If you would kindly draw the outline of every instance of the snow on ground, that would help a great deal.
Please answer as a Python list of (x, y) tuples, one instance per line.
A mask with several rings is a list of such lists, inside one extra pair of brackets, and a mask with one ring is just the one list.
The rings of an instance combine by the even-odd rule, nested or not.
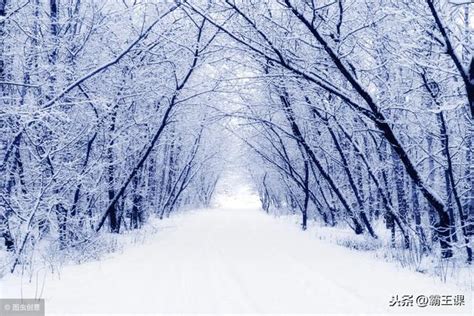
[[(45, 281), (28, 283), (17, 276), (9, 276), (0, 281), (0, 297), (28, 297), (41, 296), (45, 298), (47, 313), (286, 313), (290, 314), (301, 313), (436, 313), (471, 314), (472, 293), (423, 275), (400, 269), (395, 265), (376, 260), (364, 254), (316, 239), (311, 234), (300, 231), (296, 224), (272, 218), (260, 210), (258, 198), (247, 188), (235, 182), (220, 190), (213, 209), (192, 211), (163, 221), (158, 233), (148, 238), (145, 244), (128, 247), (122, 252), (102, 261), (64, 267), (60, 275), (43, 274)], [(393, 295), (465, 295), (466, 307), (405, 308), (388, 306)]]

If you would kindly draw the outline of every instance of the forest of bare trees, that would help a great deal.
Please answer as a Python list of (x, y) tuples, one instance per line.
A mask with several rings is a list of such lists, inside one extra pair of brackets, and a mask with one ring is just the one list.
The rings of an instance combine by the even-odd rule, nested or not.
[(243, 100), (245, 110), (238, 115), (252, 123), (252, 136), (245, 140), (266, 167), (253, 170), (259, 185), (262, 203), (265, 209), (289, 207), (302, 214), (302, 228), (306, 229), (308, 218), (321, 218), (326, 225), (335, 225), (345, 221), (357, 235), (365, 233), (377, 240), (374, 223), (383, 218), (387, 229), (391, 231), (392, 245), (415, 249), (420, 255), (440, 251), (441, 258), (450, 258), (456, 253), (471, 263), (473, 225), (472, 132), (474, 63), (472, 57), (472, 18), (469, 14), (469, 5), (461, 6), (442, 1), (335, 1), (319, 4), (314, 1), (284, 1), (257, 3), (226, 1), (230, 22), (225, 24), (194, 7), (216, 27), (233, 39), (237, 46), (251, 55), (254, 61), (252, 72), (258, 76), (258, 98)]
[(162, 1), (132, 0), (0, 0), (0, 235), (9, 271), (32, 262), (36, 248), (62, 253), (82, 253), (89, 247), (97, 247), (102, 235), (138, 229), (151, 217), (164, 218), (179, 209), (208, 206), (232, 144), (225, 140), (224, 129), (240, 138), (246, 147), (244, 161), (255, 182), (264, 210), (270, 213), (299, 213), (303, 230), (314, 220), (324, 225), (347, 227), (374, 240), (386, 235), (377, 228), (382, 222), (393, 246), (425, 256), (471, 262), (474, 230), (473, 140), (474, 92), (473, 6), (442, 0), (389, 1), (381, 0), (215, 0)]
[(213, 130), (208, 126), (209, 110), (203, 106), (207, 93), (215, 88), (214, 81), (200, 79), (197, 73), (209, 58), (206, 54), (217, 32), (202, 18), (190, 16), (184, 11), (165, 3), (156, 5), (94, 1), (2, 1), (0, 70), (2, 134), (2, 173), (0, 224), (4, 246), (12, 255), (11, 271), (19, 262), (26, 263), (35, 246), (46, 240), (53, 249), (83, 251), (102, 229), (115, 233), (138, 228), (151, 216), (164, 217), (184, 205), (207, 205), (217, 180), (219, 168), (216, 164), (218, 153), (214, 144), (203, 142)]

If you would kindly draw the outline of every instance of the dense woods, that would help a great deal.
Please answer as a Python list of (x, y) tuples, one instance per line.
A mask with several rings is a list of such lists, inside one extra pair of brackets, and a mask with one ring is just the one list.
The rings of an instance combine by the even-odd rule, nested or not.
[(216, 163), (218, 139), (212, 144), (204, 141), (212, 131), (208, 123), (210, 110), (201, 105), (211, 99), (205, 95), (216, 87), (213, 80), (201, 78), (199, 72), (209, 58), (205, 56), (216, 33), (203, 18), (189, 16), (176, 5), (105, 1), (3, 1), (1, 60), (2, 118), (2, 196), (0, 224), (4, 247), (13, 254), (12, 271), (19, 262), (26, 263), (35, 245), (48, 242), (53, 249), (82, 252), (101, 230), (117, 233), (138, 228), (151, 216), (163, 217), (185, 205), (207, 205), (219, 175), (219, 167)]
[(251, 136), (246, 141), (266, 168), (253, 168), (254, 176), (259, 185), (262, 203), (267, 210), (289, 208), (302, 213), (302, 228), (306, 228), (308, 218), (318, 217), (327, 225), (348, 224), (356, 234), (367, 234), (377, 240), (374, 224), (382, 218), (391, 232), (393, 245), (416, 249), (420, 254), (440, 251), (441, 258), (451, 258), (454, 252), (472, 262), (472, 246), (470, 237), (473, 233), (472, 136), (474, 63), (472, 57), (472, 25), (469, 6), (452, 5), (447, 1), (335, 1), (322, 4), (312, 1), (280, 1), (260, 3), (225, 1), (232, 21), (224, 25), (211, 17), (209, 21), (233, 39), (239, 49), (243, 49), (253, 57), (253, 73), (261, 79), (257, 81), (259, 98), (244, 101), (247, 107), (240, 116), (252, 122)]
[(0, 0), (0, 156), (1, 162), (0, 235), (11, 271), (31, 261), (36, 247), (47, 247), (48, 251), (81, 253), (101, 236), (140, 228), (152, 216), (163, 218), (182, 208), (208, 206), (229, 152), (236, 144), (226, 140), (224, 129), (228, 129), (246, 144), (244, 163), (255, 182), (264, 210), (270, 213), (301, 213), (301, 228), (306, 229), (310, 221), (352, 229), (355, 234), (379, 239), (386, 235), (377, 228), (382, 222), (393, 246), (424, 255), (471, 262), (474, 221), (473, 151), (474, 81), (472, 6), (441, 0), (391, 1), (369, 0), (289, 0), (253, 1), (247, 0), (197, 1)]

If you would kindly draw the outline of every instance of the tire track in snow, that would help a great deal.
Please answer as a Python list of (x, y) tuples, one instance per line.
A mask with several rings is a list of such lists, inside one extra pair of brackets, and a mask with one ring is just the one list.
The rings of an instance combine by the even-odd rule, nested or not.
[(207, 245), (206, 250), (207, 248), (208, 253), (210, 248), (216, 256), (213, 256), (217, 261), (214, 266), (219, 267), (219, 271), (222, 276), (229, 280), (235, 285), (234, 287), (241, 295), (244, 300), (240, 299), (239, 303), (244, 306), (246, 311), (250, 311), (258, 313), (261, 312), (257, 305), (255, 301), (249, 294), (245, 289), (243, 284), (232, 270), (230, 267), (228, 260), (224, 260), (223, 252), (220, 247), (217, 247), (215, 242), (211, 235), (211, 230), (208, 231)]

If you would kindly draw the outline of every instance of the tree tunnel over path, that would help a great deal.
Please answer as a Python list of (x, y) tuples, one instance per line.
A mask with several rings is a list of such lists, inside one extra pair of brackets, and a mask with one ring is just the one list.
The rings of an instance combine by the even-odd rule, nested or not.
[[(318, 2), (298, 0), (266, 1), (229, 0), (147, 1), (52, 0), (34, 1), (0, 0), (0, 274), (30, 272), (30, 276), (39, 262), (84, 262), (111, 251), (110, 241), (135, 232), (156, 220), (165, 220), (188, 210), (205, 209), (202, 224), (193, 212), (175, 234), (182, 251), (190, 241), (185, 228), (211, 230), (197, 233), (229, 287), (237, 284), (235, 305), (244, 310), (261, 307), (243, 299), (250, 286), (228, 257), (227, 249), (213, 238), (228, 238), (231, 244), (241, 233), (244, 258), (253, 237), (259, 254), (273, 237), (283, 244), (269, 247), (271, 255), (283, 261), (268, 269), (272, 273), (302, 254), (273, 231), (287, 226), (265, 215), (297, 215), (299, 228), (318, 227), (344, 231), (391, 256), (414, 269), (443, 271), (447, 265), (466, 270), (471, 266), (474, 228), (473, 141), (474, 77), (472, 6), (451, 4), (448, 0), (392, 1), (343, 0)], [(253, 189), (252, 212), (226, 211), (227, 207), (208, 210), (218, 199), (221, 185), (227, 181), (227, 174), (238, 171), (245, 180), (235, 182), (236, 189), (245, 184)], [(330, 261), (317, 262), (314, 253), (295, 266), (294, 274), (315, 271), (310, 265), (322, 267)], [(302, 301), (321, 290), (302, 281), (294, 289)], [(284, 236), (325, 252), (326, 248), (291, 230)], [(346, 296), (355, 305), (367, 302), (368, 297)], [(327, 287), (339, 293), (341, 286), (328, 281)], [(327, 282), (316, 272), (312, 281)], [(258, 267), (263, 270), (269, 259), (264, 257)], [(276, 291), (261, 299), (273, 299)], [(350, 266), (340, 267), (352, 275)], [(237, 197), (249, 198), (249, 192)], [(227, 215), (237, 223), (227, 222)]]

